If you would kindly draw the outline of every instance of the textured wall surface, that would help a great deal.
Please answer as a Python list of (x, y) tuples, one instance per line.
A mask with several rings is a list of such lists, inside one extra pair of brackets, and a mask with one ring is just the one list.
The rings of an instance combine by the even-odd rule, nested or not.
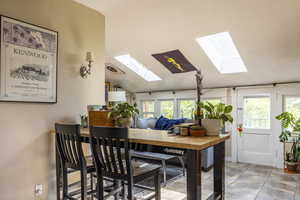
[[(53, 158), (53, 142), (48, 132), (53, 126), (55, 121), (65, 121), (78, 122), (80, 114), (86, 113), (86, 106), (89, 104), (104, 104), (104, 49), (105, 43), (104, 39), (105, 19), (100, 13), (69, 0), (0, 0), (0, 14), (19, 19), (34, 24), (55, 30), (59, 32), (58, 79), (58, 103), (53, 105), (47, 104), (11, 103), (0, 102), (0, 200), (29, 200), (36, 199), (34, 196), (34, 185), (40, 183), (44, 185), (45, 189), (44, 193), (41, 199), (55, 199), (55, 164)], [(85, 52), (92, 51), (95, 56), (95, 62), (93, 63), (92, 74), (88, 79), (84, 80), (79, 76), (79, 69), (81, 64), (85, 62)]]

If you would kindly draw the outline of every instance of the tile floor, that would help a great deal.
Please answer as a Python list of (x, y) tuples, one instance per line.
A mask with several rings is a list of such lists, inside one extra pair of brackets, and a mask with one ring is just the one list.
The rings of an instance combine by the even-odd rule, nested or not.
[[(230, 163), (226, 163), (226, 194), (225, 199), (228, 200), (300, 200), (300, 175), (294, 175), (284, 174), (282, 170), (269, 167), (237, 163)], [(162, 200), (186, 200), (186, 177), (182, 177), (170, 183), (164, 188), (162, 188)], [(204, 200), (212, 193), (213, 170), (206, 173), (202, 172), (202, 191)]]

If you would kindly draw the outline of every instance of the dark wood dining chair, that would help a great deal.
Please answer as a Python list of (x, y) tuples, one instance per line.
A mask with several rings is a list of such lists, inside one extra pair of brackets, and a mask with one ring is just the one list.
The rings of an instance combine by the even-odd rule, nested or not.
[[(122, 196), (125, 200), (127, 195), (127, 200), (134, 200), (134, 196), (133, 189), (134, 186), (139, 187), (138, 183), (148, 178), (154, 177), (154, 194), (148, 197), (147, 199), (151, 199), (155, 198), (157, 200), (161, 200), (160, 183), (160, 178), (159, 176), (160, 166), (147, 163), (136, 162), (131, 159), (130, 150), (130, 145), (128, 137), (128, 128), (98, 127), (94, 127), (90, 127), (91, 141), (91, 147), (97, 173), (97, 198), (101, 200), (105, 198), (103, 188), (103, 177), (108, 177), (113, 179), (117, 181), (121, 181), (122, 189)], [(126, 196), (125, 192), (125, 184), (127, 184), (128, 192)]]
[[(81, 200), (86, 200), (89, 193), (92, 193), (93, 185), (93, 172), (97, 172), (93, 164), (92, 157), (85, 157), (83, 152), (82, 145), (80, 138), (80, 125), (68, 124), (55, 124), (56, 136), (56, 148), (58, 152), (61, 166), (62, 180), (62, 190), (63, 199), (73, 199), (74, 196), (78, 195), (78, 191), (70, 192), (69, 194), (68, 190), (70, 185), (68, 183), (68, 176), (69, 172), (80, 171), (80, 181), (81, 185), (79, 194), (81, 195)], [(88, 193), (87, 183), (87, 174), (90, 174), (91, 185), (91, 189)], [(59, 185), (60, 180), (57, 180)]]

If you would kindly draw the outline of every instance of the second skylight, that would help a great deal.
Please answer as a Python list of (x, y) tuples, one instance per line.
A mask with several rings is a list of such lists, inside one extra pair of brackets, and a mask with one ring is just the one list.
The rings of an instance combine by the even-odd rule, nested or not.
[(227, 32), (221, 32), (223, 33), (219, 33), (202, 37), (196, 38), (196, 40), (220, 73), (234, 73), (247, 72), (247, 69), (229, 33)]
[(158, 81), (162, 79), (148, 69), (142, 64), (128, 54), (125, 55), (123, 55), (117, 56), (114, 58), (124, 65), (136, 73), (144, 79), (149, 82), (156, 81)]

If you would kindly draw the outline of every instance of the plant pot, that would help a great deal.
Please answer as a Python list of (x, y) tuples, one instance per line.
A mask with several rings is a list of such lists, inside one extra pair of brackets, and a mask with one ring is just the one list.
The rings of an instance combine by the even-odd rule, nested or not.
[(192, 129), (191, 127), (190, 131), (190, 135), (193, 136), (198, 137), (202, 137), (206, 135), (206, 130), (204, 129)]
[(224, 132), (222, 132), (223, 128), (221, 121), (222, 120), (216, 119), (203, 119), (202, 121), (202, 125), (207, 131), (206, 135), (211, 136), (221, 135), (219, 134)]
[(126, 128), (130, 128), (130, 127), (132, 123), (132, 118), (119, 118), (117, 121), (117, 126), (120, 127)]
[(288, 171), (295, 172), (296, 172), (298, 167), (298, 163), (296, 162), (286, 162), (286, 166)]

